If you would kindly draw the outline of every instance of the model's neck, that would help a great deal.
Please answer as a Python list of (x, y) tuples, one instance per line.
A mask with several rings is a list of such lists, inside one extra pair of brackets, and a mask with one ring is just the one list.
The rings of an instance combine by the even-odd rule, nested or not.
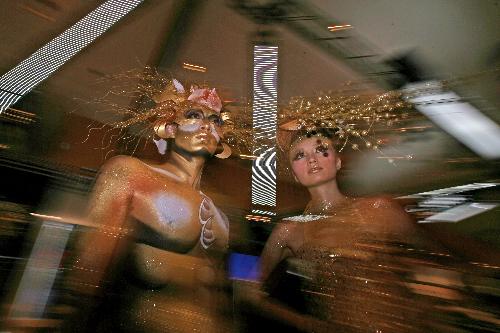
[(200, 184), (202, 172), (206, 161), (206, 157), (202, 156), (197, 156), (174, 148), (170, 153), (169, 159), (165, 163), (160, 166), (173, 173), (177, 176), (184, 182), (196, 189), (200, 189)]
[(347, 197), (341, 193), (338, 187), (337, 183), (335, 179), (330, 181), (319, 185), (308, 187), (309, 192), (311, 197), (311, 205), (319, 205), (327, 203), (334, 206), (342, 203), (346, 201)]

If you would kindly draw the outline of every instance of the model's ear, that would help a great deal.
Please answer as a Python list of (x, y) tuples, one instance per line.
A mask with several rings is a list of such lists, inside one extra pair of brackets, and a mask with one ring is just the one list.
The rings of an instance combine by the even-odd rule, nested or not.
[(154, 130), (156, 135), (161, 138), (165, 139), (174, 138), (176, 134), (177, 130), (177, 125), (174, 123), (167, 123), (163, 121), (158, 121), (154, 126)]
[(219, 143), (217, 149), (215, 153), (215, 157), (222, 159), (226, 159), (227, 158), (232, 154), (232, 150), (231, 149), (226, 143), (220, 142)]
[(340, 158), (337, 158), (336, 167), (337, 171), (341, 169), (342, 162)]
[(171, 124), (166, 125), (166, 129), (167, 137), (170, 138), (175, 138), (175, 137), (177, 133), (178, 125), (174, 123), (169, 123)]

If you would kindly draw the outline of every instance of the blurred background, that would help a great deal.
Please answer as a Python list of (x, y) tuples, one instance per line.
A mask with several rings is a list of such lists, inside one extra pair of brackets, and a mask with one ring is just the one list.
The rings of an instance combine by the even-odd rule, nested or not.
[[(99, 167), (110, 157), (119, 153), (132, 153), (131, 148), (116, 144), (109, 130), (95, 130), (116, 119), (89, 102), (115, 88), (104, 78), (147, 66), (159, 68), (184, 82), (201, 82), (217, 88), (226, 109), (235, 114), (249, 111), (243, 105), (254, 98), (254, 51), (256, 46), (276, 46), (276, 73), (273, 83), (277, 104), (285, 104), (291, 96), (313, 96), (322, 91), (335, 91), (355, 86), (375, 92), (404, 88), (411, 84), (440, 80), (452, 81), (453, 98), (436, 104), (454, 103), (471, 111), (457, 121), (446, 117), (437, 119), (426, 113), (425, 102), (408, 117), (385, 127), (376, 134), (383, 139), (383, 156), (374, 152), (345, 149), (341, 155), (345, 161), (340, 180), (343, 190), (353, 195), (388, 194), (399, 198), (418, 221), (439, 223), (449, 230), (485, 243), (493, 249), (500, 247), (500, 217), (498, 185), (500, 181), (500, 96), (500, 0), (432, 0), (336, 0), (292, 1), (280, 0), (229, 1), (171, 0), (117, 1), (87, 0), (1, 0), (0, 13), (2, 25), (0, 56), (0, 172), (0, 298), (3, 316), (9, 312), (9, 303), (23, 302), (22, 287), (30, 281), (21, 278), (28, 271), (39, 243), (45, 244), (53, 270), (45, 272), (48, 277), (38, 286), (48, 303), (71, 237), (73, 226), (66, 218), (78, 219), (84, 217), (86, 200)], [(201, 189), (228, 215), (231, 225), (230, 252), (258, 256), (269, 233), (280, 218), (300, 213), (308, 199), (307, 193), (296, 185), (277, 159), (276, 204), (268, 206), (252, 202), (252, 157), (237, 154), (225, 160), (210, 161), (204, 172)], [(154, 161), (159, 159), (152, 141), (134, 149), (134, 156)], [(30, 310), (33, 318), (43, 318), (44, 307)], [(98, 9), (108, 5), (108, 16), (99, 16)], [(50, 327), (51, 321), (29, 323)], [(89, 17), (84, 26), (75, 23)]]

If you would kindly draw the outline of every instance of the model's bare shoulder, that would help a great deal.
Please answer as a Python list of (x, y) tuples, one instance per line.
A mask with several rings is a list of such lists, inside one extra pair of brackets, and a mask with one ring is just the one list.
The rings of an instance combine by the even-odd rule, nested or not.
[(371, 212), (379, 214), (385, 213), (386, 214), (406, 214), (401, 204), (389, 196), (375, 196), (373, 197), (369, 197), (357, 198), (355, 201), (356, 205), (365, 212)]
[(94, 184), (90, 204), (92, 213), (98, 207), (102, 208), (106, 206), (100, 203), (108, 203), (126, 200), (128, 200), (133, 190), (134, 180), (141, 174), (139, 169), (142, 162), (135, 158), (128, 156), (116, 156), (107, 161), (100, 169)]
[(370, 197), (356, 200), (359, 209), (366, 218), (366, 221), (371, 224), (379, 224), (384, 230), (397, 233), (404, 233), (408, 232), (414, 228), (414, 224), (410, 217), (406, 212), (400, 203), (388, 196), (378, 196), (374, 197)]
[(292, 220), (284, 219), (283, 219), (274, 227), (273, 232), (282, 237), (286, 237), (288, 238), (298, 231), (297, 230), (301, 228), (302, 224)]
[[(399, 206), (398, 205), (391, 197), (387, 196), (371, 196), (373, 197), (368, 197), (356, 198), (355, 201), (356, 204), (365, 209), (389, 209), (396, 208)], [(401, 208), (400, 205), (399, 208)]]
[(301, 226), (299, 223), (286, 221), (282, 221), (277, 224), (273, 229), (266, 243), (266, 247), (283, 249), (286, 248), (292, 248), (294, 243), (296, 242), (296, 237), (299, 233), (298, 230)]
[(129, 181), (143, 175), (147, 168), (146, 164), (138, 159), (130, 156), (123, 155), (119, 155), (110, 159), (103, 164), (99, 170), (98, 175), (99, 179), (114, 179), (118, 181)]
[(285, 221), (277, 224), (273, 229), (264, 247), (261, 257), (261, 281), (265, 281), (278, 264), (281, 261), (293, 255), (295, 246), (293, 245), (297, 243), (297, 237), (300, 233), (297, 232), (298, 224), (294, 222), (289, 222)]
[(120, 170), (125, 171), (129, 170), (132, 171), (138, 169), (144, 169), (148, 166), (143, 162), (135, 157), (124, 155), (118, 155), (113, 157), (104, 163), (100, 170), (101, 172), (106, 171), (118, 171)]

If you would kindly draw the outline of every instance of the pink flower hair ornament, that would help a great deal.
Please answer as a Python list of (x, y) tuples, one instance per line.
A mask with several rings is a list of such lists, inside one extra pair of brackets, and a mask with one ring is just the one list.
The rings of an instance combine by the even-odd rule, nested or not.
[[(158, 106), (154, 109), (173, 109), (175, 113), (190, 106), (201, 106), (217, 112), (219, 115), (222, 108), (222, 103), (215, 89), (204, 88), (200, 88), (196, 85), (191, 86), (189, 96), (186, 92), (186, 90), (178, 80), (173, 79), (165, 85), (165, 89), (158, 94), (152, 97), (152, 98)], [(167, 111), (167, 118), (171, 118)]]
[[(163, 84), (161, 89), (151, 88), (146, 84), (146, 88), (142, 87), (142, 94), (151, 99), (156, 104), (153, 106), (143, 107), (139, 109), (133, 109), (127, 108), (124, 110), (117, 110), (117, 114), (129, 115), (126, 120), (116, 122), (111, 124), (115, 128), (127, 128), (136, 124), (145, 122), (153, 124), (153, 128), (157, 126), (158, 122), (161, 122), (169, 124), (177, 121), (184, 111), (190, 108), (200, 108), (214, 111), (219, 115), (222, 108), (222, 103), (215, 89), (201, 88), (196, 85), (191, 86), (188, 94), (182, 84), (176, 79), (164, 80), (165, 84)], [(105, 99), (102, 103), (106, 104)]]

